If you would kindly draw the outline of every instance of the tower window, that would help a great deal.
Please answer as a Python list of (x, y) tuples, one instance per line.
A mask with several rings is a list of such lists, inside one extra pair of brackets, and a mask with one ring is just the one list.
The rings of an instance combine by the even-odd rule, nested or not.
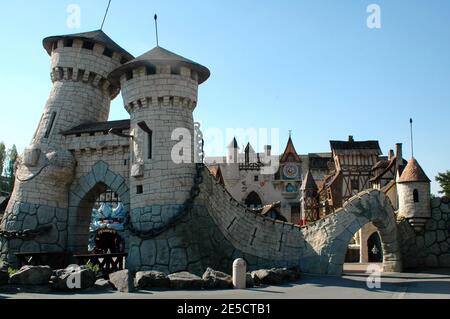
[(137, 185), (136, 188), (136, 194), (142, 194), (143, 192), (143, 185)]
[(352, 191), (354, 190), (358, 191), (359, 189), (359, 181), (358, 179), (354, 179), (352, 180), (351, 181), (351, 187)]
[(126, 75), (126, 79), (127, 81), (133, 79), (133, 75), (132, 71), (128, 71), (130, 72), (126, 72), (125, 77)]
[(156, 68), (153, 66), (147, 66), (146, 69), (146, 74), (148, 75), (152, 75), (156, 74)]
[(89, 41), (84, 41), (83, 44), (83, 49), (92, 50), (93, 50), (94, 46), (94, 43)]
[(112, 58), (113, 54), (113, 51), (111, 49), (107, 48), (106, 47), (103, 53), (103, 55), (108, 56), (106, 57)]
[(152, 133), (151, 129), (148, 133), (147, 131), (147, 136), (148, 142), (147, 140), (148, 154), (148, 159), (152, 159)]
[(72, 47), (73, 45), (73, 39), (65, 39), (63, 45), (65, 47)]
[(47, 138), (49, 137), (53, 126), (56, 115), (56, 112), (52, 112), (51, 117), (50, 119), (46, 130), (45, 135), (44, 137)]
[(255, 175), (254, 178), (255, 183), (256, 182), (259, 181), (259, 175)]
[(419, 194), (417, 189), (414, 189), (413, 192), (413, 199), (414, 203), (418, 203), (419, 201)]

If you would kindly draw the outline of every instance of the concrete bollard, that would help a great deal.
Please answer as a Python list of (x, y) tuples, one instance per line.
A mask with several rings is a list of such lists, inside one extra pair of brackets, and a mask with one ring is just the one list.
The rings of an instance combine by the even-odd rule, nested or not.
[(244, 259), (240, 258), (237, 258), (233, 263), (233, 285), (235, 289), (245, 289), (246, 287), (246, 263)]

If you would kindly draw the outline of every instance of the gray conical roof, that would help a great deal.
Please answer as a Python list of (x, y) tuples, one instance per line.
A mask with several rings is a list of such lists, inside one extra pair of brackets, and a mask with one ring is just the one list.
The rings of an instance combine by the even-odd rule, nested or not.
[(239, 148), (236, 138), (234, 137), (233, 139), (227, 147), (228, 148), (239, 149)]
[(316, 183), (310, 170), (309, 169), (302, 184), (301, 189), (302, 190), (318, 190), (317, 184)]
[(94, 31), (80, 33), (64, 35), (52, 36), (48, 37), (43, 40), (43, 45), (49, 55), (51, 55), (52, 47), (54, 42), (63, 39), (78, 39), (87, 40), (91, 41), (95, 43), (99, 43), (110, 49), (119, 53), (123, 55), (128, 62), (135, 57), (125, 50), (116, 43), (107, 35), (101, 30), (96, 30)]
[(198, 83), (201, 84), (209, 78), (210, 74), (209, 69), (193, 61), (183, 57), (161, 47), (157, 46), (151, 50), (111, 72), (109, 79), (112, 83), (118, 84), (121, 76), (122, 75), (127, 72), (141, 66), (146, 66), (169, 65), (176, 67), (185, 66), (198, 73)]

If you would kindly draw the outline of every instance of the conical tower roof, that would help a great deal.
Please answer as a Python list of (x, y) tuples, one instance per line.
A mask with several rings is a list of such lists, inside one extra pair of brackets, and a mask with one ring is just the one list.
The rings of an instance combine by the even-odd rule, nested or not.
[(151, 50), (111, 72), (109, 78), (112, 83), (118, 84), (121, 75), (140, 66), (152, 66), (154, 67), (158, 65), (170, 65), (174, 67), (184, 66), (198, 73), (198, 83), (201, 84), (209, 78), (210, 74), (209, 69), (193, 61), (176, 54), (159, 46), (157, 46)]
[(301, 188), (301, 190), (318, 190), (317, 184), (316, 183), (310, 170), (309, 169), (303, 181)]
[(398, 183), (419, 182), (425, 182), (429, 183), (430, 179), (428, 178), (423, 170), (415, 158), (413, 156), (408, 162), (408, 163), (404, 169), (398, 181)]
[(295, 161), (300, 162), (301, 160), (299, 156), (296, 151), (292, 141), (291, 137), (290, 135), (285, 149), (280, 159), (280, 162), (284, 162), (286, 161), (289, 154), (292, 154), (294, 157)]
[(48, 37), (43, 40), (43, 45), (49, 55), (51, 55), (53, 44), (56, 41), (63, 39), (77, 39), (86, 40), (101, 44), (110, 49), (119, 53), (123, 55), (128, 62), (135, 57), (125, 50), (116, 43), (107, 35), (101, 30), (96, 30), (94, 31), (80, 33), (64, 35), (52, 36)]
[(233, 139), (227, 147), (227, 148), (240, 149), (237, 142), (236, 138), (234, 137)]

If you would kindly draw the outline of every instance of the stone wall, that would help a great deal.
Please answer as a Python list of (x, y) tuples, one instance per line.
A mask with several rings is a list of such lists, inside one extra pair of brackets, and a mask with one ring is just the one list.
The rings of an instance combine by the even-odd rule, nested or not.
[(441, 267), (450, 267), (450, 199), (445, 198), (435, 198), (431, 200), (431, 206), (432, 210), (431, 219), (428, 220), (422, 232), (416, 233), (406, 220), (399, 222), (399, 228), (401, 236), (401, 241), (404, 264), (405, 268)]
[[(272, 220), (248, 210), (234, 199), (208, 172), (203, 170), (204, 181), (201, 185), (200, 195), (196, 200), (194, 209), (173, 227), (153, 239), (141, 239), (132, 235), (128, 261), (128, 265), (132, 270), (153, 269), (168, 272), (187, 270), (199, 274), (208, 266), (227, 272), (231, 271), (232, 261), (239, 256), (247, 261), (250, 270), (264, 267), (284, 267), (299, 266), (303, 272), (338, 275), (342, 272), (342, 267), (349, 242), (354, 233), (371, 221), (378, 227), (383, 242), (384, 256), (384, 266), (386, 271), (397, 271), (401, 269), (401, 258), (398, 244), (394, 212), (388, 198), (382, 193), (376, 190), (364, 192), (354, 197), (340, 210), (306, 227), (300, 227), (290, 223)], [(181, 207), (173, 206), (153, 206), (132, 214), (133, 223), (141, 225), (146, 224), (146, 229), (157, 228), (169, 220)]]

